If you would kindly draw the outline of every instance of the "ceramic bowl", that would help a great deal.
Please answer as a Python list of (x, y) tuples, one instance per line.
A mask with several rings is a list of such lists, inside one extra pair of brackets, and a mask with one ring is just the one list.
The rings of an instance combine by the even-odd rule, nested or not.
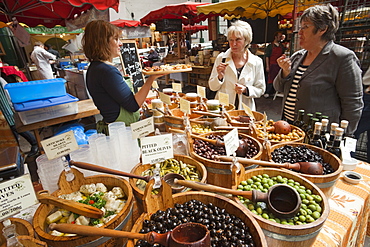
[(360, 174), (356, 172), (350, 171), (347, 171), (343, 172), (343, 177), (346, 182), (353, 184), (358, 184), (362, 179), (362, 178), (361, 174)]

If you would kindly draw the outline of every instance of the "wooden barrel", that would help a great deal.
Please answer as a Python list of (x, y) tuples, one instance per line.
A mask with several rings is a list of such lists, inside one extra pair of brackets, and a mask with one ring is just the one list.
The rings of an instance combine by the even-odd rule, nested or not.
[[(222, 196), (215, 194), (207, 192), (198, 192), (192, 191), (190, 192), (181, 193), (173, 195), (173, 204), (168, 203), (166, 208), (173, 207), (175, 203), (183, 204), (184, 203), (191, 200), (197, 200), (202, 202), (206, 204), (211, 203), (216, 206), (223, 209), (227, 212), (234, 215), (242, 220), (248, 227), (255, 244), (254, 247), (261, 247), (268, 246), (261, 228), (256, 221), (247, 210), (244, 206), (238, 204), (234, 201)], [(144, 220), (149, 219), (151, 214), (155, 212), (149, 213), (145, 213), (141, 215), (135, 223), (133, 227), (131, 232), (138, 232), (142, 228), (142, 224)], [(135, 243), (135, 240), (129, 240), (126, 247), (134, 247)], [(165, 210), (165, 208), (158, 208), (162, 210)]]
[(303, 177), (315, 184), (329, 199), (333, 189), (335, 185), (338, 180), (343, 169), (340, 159), (331, 153), (321, 148), (307, 144), (293, 142), (295, 143), (284, 143), (273, 145), (271, 148), (271, 152), (278, 148), (282, 147), (286, 145), (290, 145), (294, 147), (303, 145), (312, 150), (318, 153), (323, 156), (324, 162), (330, 164), (334, 170), (334, 172), (330, 174), (324, 175), (310, 175), (308, 174), (296, 173)]
[[(195, 153), (191, 145), (192, 150), (191, 151), (191, 156), (196, 160), (202, 163), (206, 167), (207, 171), (207, 182), (211, 184), (223, 187), (231, 188), (233, 184), (233, 178), (231, 169), (230, 165), (232, 164), (230, 162), (216, 161), (205, 158)], [(262, 154), (262, 147), (260, 143), (254, 138), (250, 136), (243, 134), (239, 133), (239, 135), (245, 138), (251, 139), (253, 143), (258, 149), (258, 154), (251, 158), (253, 159), (259, 160)], [(229, 132), (226, 131), (218, 131), (199, 135), (203, 137), (207, 137), (210, 134), (225, 135)], [(245, 165), (246, 170), (248, 166), (249, 165)]]
[[(196, 166), (196, 167), (200, 174), (201, 180), (199, 181), (205, 183), (207, 180), (207, 171), (204, 165), (201, 163), (190, 157), (182, 155), (176, 155), (175, 153), (174, 158), (175, 159), (184, 163)], [(129, 178), (129, 182), (133, 190), (134, 195), (137, 205), (138, 210), (141, 214), (144, 210), (143, 205), (143, 201), (144, 191), (140, 189), (137, 185), (137, 183), (138, 179), (133, 178)], [(131, 171), (132, 174), (141, 175), (144, 171), (148, 170), (151, 166), (150, 164), (144, 164), (138, 163)]]
[[(271, 177), (280, 175), (294, 180), (312, 191), (312, 194), (320, 195), (323, 199), (321, 203), (322, 211), (321, 217), (313, 222), (302, 225), (285, 225), (274, 222), (252, 213), (252, 214), (262, 228), (265, 235), (268, 246), (281, 247), (307, 247), (313, 244), (328, 216), (330, 210), (328, 200), (322, 191), (316, 186), (305, 178), (300, 176), (296, 173), (286, 170), (271, 168), (260, 168), (246, 171), (243, 176), (240, 177), (241, 181), (246, 180), (256, 175), (260, 175), (267, 174)], [(241, 205), (245, 207), (237, 197), (234, 199)]]
[[(304, 131), (303, 131), (299, 128), (293, 125), (289, 125), (291, 126), (291, 133), (294, 129), (294, 131), (298, 131), (296, 132), (301, 134), (299, 134), (300, 137), (294, 140), (284, 141), (285, 140), (277, 141), (269, 139), (271, 145), (279, 144), (289, 142), (303, 142), (305, 135)], [(264, 141), (263, 135), (263, 131), (262, 129), (258, 129), (257, 132), (257, 140), (261, 142), (262, 144)]]
[[(60, 189), (51, 194), (54, 196), (71, 193), (79, 190), (81, 185), (95, 183), (103, 183), (109, 191), (114, 187), (121, 187), (126, 197), (126, 203), (122, 210), (110, 221), (102, 227), (112, 229), (130, 231), (133, 223), (132, 217), (133, 207), (133, 195), (132, 190), (128, 182), (124, 179), (116, 176), (108, 175), (99, 175), (84, 177), (83, 174), (76, 169), (72, 168), (72, 171), (75, 177), (72, 181), (68, 182), (64, 170), (61, 174), (58, 183)], [(119, 238), (102, 237), (96, 236), (97, 237), (77, 236), (70, 237), (60, 236), (53, 236), (46, 232), (47, 227), (46, 218), (55, 208), (55, 206), (46, 204), (41, 204), (35, 213), (33, 221), (33, 225), (37, 234), (41, 240), (46, 242), (49, 245), (55, 247), (78, 246), (121, 246), (127, 242), (127, 239)]]
[[(28, 221), (18, 218), (9, 218), (9, 219), (16, 227), (16, 231), (18, 235), (33, 237), (35, 236), (35, 232), (32, 226)], [(0, 247), (5, 247), (7, 246), (5, 237), (3, 236), (2, 231), (4, 227), (2, 223), (0, 225)]]
[[(164, 116), (164, 120), (166, 128), (166, 129), (168, 132), (170, 128), (175, 129), (184, 129), (184, 113), (178, 108), (174, 108), (176, 109), (172, 109), (171, 112), (173, 116)], [(193, 119), (201, 117), (202, 115), (192, 113), (192, 114), (189, 115), (189, 119)]]

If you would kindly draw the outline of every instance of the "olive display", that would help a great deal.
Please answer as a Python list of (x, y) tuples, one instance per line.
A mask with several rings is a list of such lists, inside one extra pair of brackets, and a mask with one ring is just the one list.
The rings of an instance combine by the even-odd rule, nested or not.
[[(225, 156), (226, 154), (226, 150), (224, 146), (216, 146), (206, 141), (195, 139), (193, 144), (194, 152), (200, 156), (207, 159), (218, 161), (215, 157), (216, 155)], [(242, 138), (240, 135), (238, 139), (242, 140), (242, 146), (245, 152), (245, 155), (241, 156), (240, 156), (238, 151), (236, 154), (239, 157), (251, 158), (257, 155), (259, 151), (257, 147), (256, 147), (251, 139), (247, 138)], [(210, 139), (217, 140), (217, 139), (223, 141), (223, 136), (221, 135), (217, 135), (212, 133), (212, 134), (206, 136), (206, 138)]]
[(316, 195), (309, 189), (302, 185), (298, 182), (288, 178), (280, 176), (271, 177), (267, 174), (253, 176), (245, 181), (242, 181), (238, 186), (238, 190), (250, 191), (253, 190), (258, 190), (266, 193), (270, 187), (276, 184), (286, 184), (296, 189), (300, 196), (302, 201), (300, 210), (297, 215), (291, 218), (287, 219), (279, 218), (275, 217), (272, 213), (268, 211), (266, 204), (262, 202), (255, 203), (248, 199), (239, 196), (240, 201), (253, 213), (273, 222), (282, 224), (287, 225), (300, 225), (309, 223), (313, 222), (321, 217), (322, 209), (321, 202), (322, 204), (322, 199), (320, 195)]
[(285, 146), (275, 149), (271, 154), (272, 159), (274, 162), (281, 163), (285, 163), (308, 162), (318, 162), (322, 164), (323, 168), (323, 175), (329, 174), (334, 172), (333, 168), (329, 163), (325, 163), (322, 156), (318, 153), (317, 152), (310, 149), (307, 146), (303, 145), (294, 147), (290, 145), (285, 145)]
[[(286, 134), (281, 134), (275, 133), (271, 131), (268, 132), (267, 135), (268, 140), (277, 142), (281, 142), (294, 141), (299, 139), (303, 137), (304, 133), (303, 131), (299, 129), (293, 128), (290, 133)], [(263, 124), (264, 123), (256, 123), (257, 131), (257, 136), (262, 139), (264, 139)], [(272, 120), (268, 120), (266, 126), (268, 128), (274, 126), (274, 121)]]
[(208, 133), (213, 131), (210, 126), (206, 126), (201, 124), (196, 124), (192, 125), (192, 132), (195, 133), (200, 133), (200, 134), (204, 133)]
[[(224, 209), (219, 208), (211, 203), (206, 204), (197, 200), (191, 200), (182, 204), (176, 203), (173, 208), (169, 208), (165, 211), (159, 210), (156, 213), (152, 214), (150, 220), (144, 220), (143, 227), (140, 231), (140, 233), (147, 233), (151, 231), (154, 231), (158, 233), (164, 233), (173, 229), (178, 225), (190, 222), (199, 223), (205, 225), (210, 232), (211, 240), (211, 247), (241, 246), (242, 247), (251, 247), (255, 246), (254, 242), (248, 227), (241, 219), (234, 215), (230, 214)], [(163, 246), (158, 244), (151, 245), (143, 240), (138, 240), (135, 246), (139, 247), (158, 246)]]

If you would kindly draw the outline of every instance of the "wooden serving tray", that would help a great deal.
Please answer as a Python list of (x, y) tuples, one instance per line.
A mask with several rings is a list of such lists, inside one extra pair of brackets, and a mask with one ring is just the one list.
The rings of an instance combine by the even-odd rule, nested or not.
[(170, 70), (154, 71), (150, 71), (150, 72), (142, 70), (143, 74), (148, 75), (165, 74), (177, 73), (186, 72), (192, 71), (192, 68), (188, 68), (186, 69), (176, 69)]

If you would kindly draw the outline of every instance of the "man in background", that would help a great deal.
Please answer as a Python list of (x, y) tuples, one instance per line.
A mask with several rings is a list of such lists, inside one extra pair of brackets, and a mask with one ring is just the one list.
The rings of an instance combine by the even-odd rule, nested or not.
[[(57, 59), (60, 58), (60, 55), (58, 51), (53, 49), (51, 45), (46, 43), (45, 44), (45, 50), (52, 54), (56, 56)], [(57, 74), (57, 70), (56, 63), (52, 63), (50, 64), (53, 71), (56, 76)]]
[(35, 43), (33, 52), (31, 54), (31, 59), (35, 64), (38, 70), (39, 75), (41, 80), (42, 79), (53, 79), (54, 77), (52, 69), (50, 65), (51, 64), (50, 60), (56, 60), (56, 56), (48, 52), (44, 49), (44, 45), (41, 41), (36, 41)]

